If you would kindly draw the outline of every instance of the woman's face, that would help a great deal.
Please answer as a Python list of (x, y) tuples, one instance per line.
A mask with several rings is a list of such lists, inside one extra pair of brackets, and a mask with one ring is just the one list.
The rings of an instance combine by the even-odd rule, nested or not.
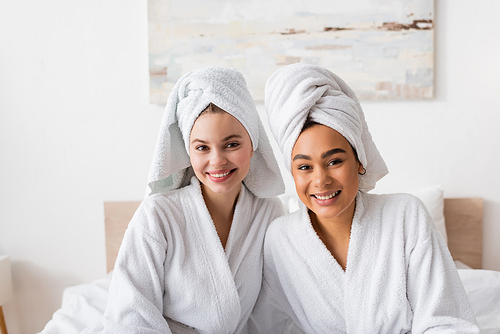
[(250, 166), (250, 162), (253, 152), (251, 140), (244, 126), (234, 117), (226, 112), (220, 113), (206, 113), (201, 115), (195, 122), (190, 135), (190, 143), (189, 147), (191, 164), (197, 177), (204, 186), (205, 190), (220, 194), (234, 192), (236, 194), (240, 191), (241, 182), (248, 173)]
[(335, 130), (323, 125), (314, 125), (303, 132), (299, 137), (292, 151), (292, 171), (297, 193), (302, 202), (314, 213), (320, 221), (325, 221), (342, 219), (351, 220), (354, 213), (355, 199), (359, 185), (359, 178), (358, 173), (363, 171), (363, 167), (357, 159), (352, 148), (347, 140)]

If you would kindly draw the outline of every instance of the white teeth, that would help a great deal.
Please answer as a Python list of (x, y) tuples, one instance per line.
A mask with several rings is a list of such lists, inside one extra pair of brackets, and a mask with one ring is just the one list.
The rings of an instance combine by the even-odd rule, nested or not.
[(338, 195), (339, 191), (336, 192), (331, 194), (327, 196), (322, 196), (316, 195), (314, 196), (320, 200), (327, 200), (332, 198), (337, 195)]
[(227, 173), (215, 174), (209, 174), (214, 177), (219, 178), (226, 176), (230, 174), (230, 172), (225, 172)]

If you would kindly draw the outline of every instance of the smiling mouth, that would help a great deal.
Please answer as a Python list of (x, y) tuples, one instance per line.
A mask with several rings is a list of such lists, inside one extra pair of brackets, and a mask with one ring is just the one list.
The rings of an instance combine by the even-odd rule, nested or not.
[(312, 195), (314, 197), (320, 200), (327, 200), (332, 198), (338, 195), (341, 191), (339, 191), (341, 190), (337, 191), (326, 196)]
[(209, 174), (214, 177), (219, 178), (229, 175), (231, 172), (232, 171), (224, 173), (218, 174)]
[(210, 176), (214, 178), (223, 178), (234, 172), (237, 169), (233, 169), (227, 172), (221, 173), (206, 173)]

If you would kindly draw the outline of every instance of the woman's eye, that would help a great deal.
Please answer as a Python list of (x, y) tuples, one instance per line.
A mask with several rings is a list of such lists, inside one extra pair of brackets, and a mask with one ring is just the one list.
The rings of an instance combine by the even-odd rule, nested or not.
[(335, 159), (331, 161), (328, 163), (328, 166), (331, 166), (336, 165), (342, 162), (343, 161), (339, 159)]
[(310, 166), (306, 165), (301, 165), (297, 168), (300, 170), (309, 170), (310, 168)]
[(229, 148), (234, 148), (239, 146), (240, 144), (236, 142), (231, 142), (227, 144), (226, 147)]
[(208, 147), (205, 145), (199, 145), (195, 147), (196, 150), (201, 151), (208, 150)]

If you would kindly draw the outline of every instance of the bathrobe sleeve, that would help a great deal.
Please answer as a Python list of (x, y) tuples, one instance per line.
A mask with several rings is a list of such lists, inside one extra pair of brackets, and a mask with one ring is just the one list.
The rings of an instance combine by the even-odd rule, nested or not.
[[(288, 238), (281, 233), (284, 231), (277, 227), (283, 223), (287, 226), (290, 220), (299, 219), (295, 217), (297, 213), (293, 215), (282, 216), (273, 221), (267, 231), (264, 243), (264, 261), (262, 285), (259, 296), (251, 315), (249, 322), (250, 334), (259, 334), (303, 334), (304, 332), (296, 325), (297, 319), (293, 318), (296, 316), (289, 302), (281, 281), (281, 277), (276, 271), (276, 265), (274, 256), (277, 247), (282, 250), (283, 245), (275, 241)], [(292, 256), (289, 261), (296, 261)]]
[[(292, 328), (296, 327), (291, 317), (284, 311), (285, 307), (272, 289), (268, 281), (264, 277), (260, 294), (250, 318), (248, 325), (249, 330), (248, 333), (257, 334), (264, 334), (268, 333), (277, 334), (291, 333)], [(296, 333), (302, 333), (297, 327)]]
[(411, 240), (407, 247), (407, 295), (414, 314), (412, 325), (412, 333), (481, 333), (460, 278), (444, 240), (440, 235), (423, 205), (418, 201), (416, 206), (412, 207), (410, 214), (415, 215), (411, 218), (419, 222), (415, 231), (409, 231), (419, 237), (410, 239), (415, 241), (413, 245)]
[(161, 223), (162, 219), (158, 216), (162, 213), (143, 203), (135, 214), (125, 234), (115, 267), (110, 288), (108, 304), (101, 322), (83, 332), (84, 333), (126, 333), (149, 334), (172, 333), (163, 314), (164, 276), (164, 265), (166, 254), (167, 243)]

